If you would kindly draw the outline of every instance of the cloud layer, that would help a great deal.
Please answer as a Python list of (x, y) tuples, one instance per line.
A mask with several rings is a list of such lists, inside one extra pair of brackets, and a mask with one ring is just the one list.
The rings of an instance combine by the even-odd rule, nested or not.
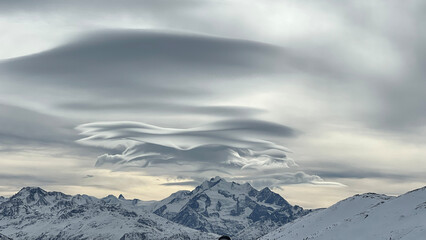
[[(315, 183), (319, 184), (323, 182), (321, 178), (289, 169), (297, 166), (295, 162), (287, 156), (288, 150), (283, 146), (269, 139), (291, 138), (297, 136), (297, 131), (286, 126), (269, 122), (257, 120), (225, 120), (185, 129), (165, 128), (138, 122), (99, 122), (84, 124), (77, 127), (83, 137), (78, 142), (85, 145), (103, 147), (115, 153), (106, 153), (98, 157), (96, 167), (107, 167), (116, 170), (139, 169), (146, 174), (177, 178), (198, 180), (203, 178), (206, 174), (211, 176), (220, 175), (232, 178), (238, 176), (255, 177), (253, 182), (268, 182), (275, 186), (287, 183)], [(280, 181), (270, 181), (274, 179)]]
[(170, 31), (132, 30), (101, 30), (80, 36), (63, 45), (44, 52), (6, 60), (0, 62), (0, 71), (4, 77), (0, 91), (0, 101), (13, 102), (22, 106), (30, 106), (39, 110), (56, 112), (63, 116), (81, 118), (81, 116), (93, 118), (92, 112), (103, 112), (106, 118), (117, 113), (123, 119), (146, 120), (134, 116), (153, 116), (154, 120), (159, 115), (189, 116), (194, 115), (220, 118), (225, 117), (249, 117), (263, 113), (266, 109), (236, 104), (229, 105), (226, 101), (236, 95), (243, 95), (252, 91), (251, 86), (263, 87), (257, 83), (256, 78), (263, 78), (266, 84), (269, 80), (265, 76), (289, 71), (291, 64), (284, 64), (284, 50), (279, 47), (257, 42)]
[[(2, 159), (2, 179), (14, 179), (13, 173), (21, 178), (15, 185), (34, 184), (46, 174), (57, 183), (80, 184), (76, 179), (69, 181), (74, 172), (94, 176), (83, 180), (105, 189), (122, 179), (128, 179), (116, 186), (125, 186), (134, 179), (145, 178), (152, 183), (160, 179), (155, 191), (166, 194), (185, 185), (195, 184), (205, 177), (220, 175), (243, 181), (252, 181), (259, 186), (277, 186), (288, 184), (286, 189), (299, 189), (301, 199), (306, 197), (306, 186), (294, 183), (328, 184), (331, 180), (352, 186), (341, 190), (338, 198), (326, 200), (331, 203), (358, 191), (386, 191), (393, 195), (425, 183), (424, 167), (426, 132), (425, 71), (426, 41), (424, 1), (359, 1), (345, 2), (334, 0), (325, 2), (284, 0), (280, 1), (236, 0), (225, 1), (205, 0), (128, 0), (125, 5), (115, 1), (17, 0), (0, 2), (0, 31), (9, 33), (0, 38), (0, 152)], [(74, 127), (84, 123), (93, 123), (81, 126), (86, 134), (80, 145), (73, 142), (80, 137)], [(291, 155), (299, 165), (294, 165), (283, 145), (295, 150)], [(324, 196), (330, 196), (331, 188), (321, 188)], [(282, 129), (272, 123), (279, 123), (292, 127)], [(92, 169), (98, 155), (97, 168)]]

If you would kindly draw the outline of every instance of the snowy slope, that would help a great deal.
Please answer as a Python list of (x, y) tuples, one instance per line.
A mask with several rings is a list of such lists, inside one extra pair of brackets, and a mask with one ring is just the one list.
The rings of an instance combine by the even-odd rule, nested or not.
[(59, 192), (47, 192), (40, 188), (26, 187), (10, 198), (5, 198), (0, 204), (0, 232), (5, 235), (14, 239), (95, 239), (211, 239), (217, 239), (216, 235), (203, 233), (174, 223), (153, 214), (145, 211), (138, 200), (126, 200), (121, 196), (117, 198), (111, 195), (102, 199), (99, 199), (85, 195), (70, 196)]
[(426, 239), (426, 187), (424, 187), (407, 193), (397, 197), (392, 197), (370, 193), (354, 196), (339, 202), (327, 209), (314, 212), (298, 219), (291, 223), (285, 225), (261, 238), (263, 240), (359, 240), (363, 239), (386, 240), (415, 240)]
[(2, 234), (0, 234), (0, 240), (10, 240), (12, 239)]
[[(228, 182), (220, 177), (216, 177), (204, 182), (192, 191), (180, 191), (161, 201), (156, 203), (151, 206), (151, 211), (158, 215), (180, 224), (205, 232), (230, 235), (237, 239), (255, 239), (280, 226), (310, 212), (298, 206), (292, 206), (284, 199), (279, 195), (266, 188), (259, 191), (255, 189), (248, 183), (240, 184), (233, 182)], [(250, 229), (250, 231), (243, 231), (246, 229)]]

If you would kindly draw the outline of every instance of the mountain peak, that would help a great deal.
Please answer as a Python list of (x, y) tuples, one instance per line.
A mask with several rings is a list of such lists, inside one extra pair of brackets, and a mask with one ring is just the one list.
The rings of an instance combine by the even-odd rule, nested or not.
[(230, 184), (226, 180), (218, 176), (215, 177), (210, 179), (211, 180), (206, 180), (203, 182), (198, 186), (197, 186), (195, 190), (197, 191), (202, 190), (206, 190), (210, 189), (220, 183)]
[[(247, 183), (242, 184), (231, 181), (227, 181), (220, 177), (215, 177), (208, 180), (206, 180), (192, 191), (184, 194), (175, 194), (157, 204), (153, 208), (153, 212), (174, 222), (205, 232), (213, 232), (219, 234), (227, 234), (240, 232), (246, 226), (256, 224), (266, 231), (279, 226), (293, 220), (298, 217), (308, 213), (308, 212), (299, 207), (293, 207), (283, 198), (279, 194), (272, 192), (269, 188), (265, 188), (260, 192)], [(266, 227), (262, 224), (268, 223)], [(247, 236), (251, 235), (247, 231)]]
[(290, 206), (290, 204), (282, 197), (278, 194), (272, 191), (267, 187), (266, 187), (262, 189), (256, 197), (258, 201), (264, 202), (270, 204), (275, 204), (281, 206)]
[(10, 198), (13, 199), (19, 199), (28, 204), (31, 203), (31, 204), (42, 205), (48, 205), (49, 203), (46, 199), (48, 192), (44, 190), (39, 187), (24, 187), (17, 193)]
[(19, 192), (12, 196), (12, 198), (15, 197), (27, 197), (30, 199), (32, 199), (36, 197), (43, 197), (47, 195), (48, 194), (47, 191), (46, 191), (39, 187), (23, 187)]
[(215, 177), (210, 179), (210, 182), (217, 182), (222, 180), (227, 181), (219, 176), (215, 176)]
[(115, 204), (119, 202), (117, 197), (111, 194), (101, 199), (102, 201), (106, 203)]
[(263, 192), (267, 193), (272, 192), (269, 187), (266, 187), (264, 188), (259, 192)]
[(41, 193), (46, 194), (47, 192), (41, 188), (39, 187), (34, 187), (26, 186), (28, 187), (24, 187), (16, 194), (31, 193)]

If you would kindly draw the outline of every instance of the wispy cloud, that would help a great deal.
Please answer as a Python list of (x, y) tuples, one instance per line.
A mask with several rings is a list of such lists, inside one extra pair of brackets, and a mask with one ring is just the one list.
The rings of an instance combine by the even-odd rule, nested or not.
[(124, 149), (121, 154), (109, 155), (102, 155), (98, 160), (98, 165), (109, 163), (117, 163), (121, 164), (132, 163), (143, 167), (164, 163), (182, 164), (180, 163), (202, 162), (207, 165), (211, 165), (207, 169), (217, 165), (232, 166), (239, 168), (262, 167), (270, 165), (275, 165), (287, 168), (295, 163), (286, 156), (287, 149), (283, 146), (263, 139), (273, 137), (295, 137), (296, 131), (291, 128), (273, 123), (255, 120), (226, 120), (214, 122), (207, 125), (185, 129), (164, 128), (137, 122), (103, 122), (84, 124), (77, 127), (81, 134), (86, 137), (77, 141), (83, 144), (95, 146), (101, 146), (114, 149), (120, 148)]
[[(273, 185), (303, 183), (322, 183), (323, 181), (320, 177), (298, 172), (292, 173), (290, 169), (298, 165), (287, 155), (288, 149), (280, 144), (269, 140), (278, 138), (290, 138), (298, 136), (298, 131), (286, 126), (270, 122), (255, 120), (223, 120), (205, 125), (185, 129), (165, 128), (138, 122), (99, 122), (84, 124), (77, 127), (83, 137), (78, 142), (85, 145), (100, 146), (116, 152), (112, 154), (105, 153), (97, 158), (96, 166), (111, 168), (118, 172), (128, 169), (139, 169), (145, 174), (177, 178), (199, 179), (206, 176), (225, 175), (229, 177), (249, 175), (251, 177), (262, 172), (262, 175), (254, 178), (265, 182), (275, 179), (279, 181), (273, 181)], [(277, 172), (283, 172), (279, 176)]]

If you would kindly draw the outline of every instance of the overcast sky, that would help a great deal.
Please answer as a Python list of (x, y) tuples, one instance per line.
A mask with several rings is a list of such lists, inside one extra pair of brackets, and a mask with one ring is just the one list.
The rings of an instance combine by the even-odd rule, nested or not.
[(255, 187), (272, 187), (292, 203), (307, 207), (325, 207), (345, 197), (364, 192), (400, 194), (426, 184), (426, 68), (426, 28), (421, 27), (426, 20), (426, 4), (422, 1), (281, 1), (145, 0), (112, 1), (108, 0), (74, 1), (56, 0), (26, 1), (0, 1), (0, 109), (0, 195), (8, 196), (25, 186), (40, 186), (48, 190), (57, 190), (72, 194), (83, 193), (101, 197), (111, 193), (144, 200), (161, 199), (178, 190), (191, 189), (205, 179), (219, 175), (229, 180), (251, 183)]

